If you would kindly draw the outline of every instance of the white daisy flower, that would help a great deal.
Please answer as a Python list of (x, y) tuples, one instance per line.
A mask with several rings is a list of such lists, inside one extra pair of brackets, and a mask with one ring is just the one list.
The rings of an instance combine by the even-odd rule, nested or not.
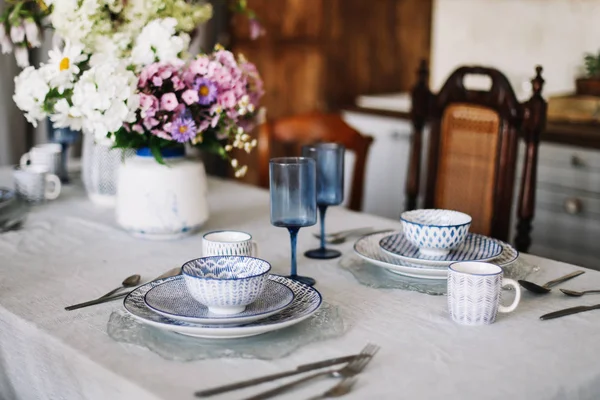
[(67, 41), (62, 51), (55, 47), (54, 49), (49, 51), (49, 59), (48, 66), (52, 72), (50, 82), (51, 86), (56, 87), (60, 93), (63, 93), (65, 89), (73, 88), (73, 82), (80, 71), (78, 64), (86, 60), (89, 57), (83, 53), (83, 45), (79, 44), (72, 44), (68, 41)]

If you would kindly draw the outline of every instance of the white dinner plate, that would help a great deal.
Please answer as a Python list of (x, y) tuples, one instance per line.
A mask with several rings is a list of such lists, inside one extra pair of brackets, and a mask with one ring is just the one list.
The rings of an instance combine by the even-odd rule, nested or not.
[(442, 267), (419, 265), (414, 265), (393, 257), (382, 250), (379, 245), (379, 241), (383, 238), (389, 235), (389, 232), (366, 235), (356, 241), (354, 246), (354, 250), (357, 255), (366, 261), (372, 264), (386, 269), (391, 272), (411, 277), (425, 279), (447, 279), (447, 267)]
[(202, 325), (210, 325), (214, 324), (223, 325), (240, 325), (266, 318), (286, 308), (293, 302), (294, 294), (289, 287), (270, 278), (265, 283), (264, 290), (254, 302), (247, 306), (243, 312), (232, 315), (219, 315), (210, 313), (208, 307), (195, 300), (188, 290), (183, 276), (179, 275), (177, 279), (164, 282), (155, 286), (146, 293), (144, 300), (147, 306), (158, 314), (174, 319)]
[[(426, 279), (447, 279), (447, 266), (431, 266), (420, 264), (414, 264), (403, 261), (383, 251), (379, 245), (380, 240), (391, 234), (389, 233), (379, 233), (366, 235), (356, 241), (354, 246), (354, 250), (357, 255), (366, 261), (373, 265), (387, 269), (390, 272), (415, 278)], [(495, 259), (488, 261), (502, 267), (512, 264), (517, 258), (519, 253), (509, 244), (495, 239), (491, 239), (502, 246), (502, 252), (500, 256)]]
[(292, 326), (312, 316), (319, 308), (322, 302), (322, 296), (316, 289), (288, 278), (276, 275), (271, 275), (270, 279), (285, 285), (293, 291), (294, 299), (288, 307), (270, 317), (248, 324), (240, 326), (222, 325), (201, 325), (173, 319), (156, 313), (149, 308), (144, 301), (145, 294), (154, 287), (168, 281), (179, 279), (177, 276), (153, 281), (138, 287), (126, 296), (123, 303), (126, 311), (134, 318), (142, 323), (161, 329), (175, 332), (180, 334), (202, 338), (217, 339), (229, 339), (240, 338), (258, 335)]
[(500, 256), (503, 251), (503, 246), (496, 240), (482, 235), (470, 233), (466, 236), (465, 240), (455, 249), (451, 250), (447, 255), (435, 257), (421, 254), (418, 247), (414, 246), (401, 232), (385, 236), (380, 240), (379, 244), (382, 250), (391, 256), (412, 264), (421, 264), (431, 266), (448, 266), (453, 263), (464, 261), (479, 261), (483, 262), (492, 260)]

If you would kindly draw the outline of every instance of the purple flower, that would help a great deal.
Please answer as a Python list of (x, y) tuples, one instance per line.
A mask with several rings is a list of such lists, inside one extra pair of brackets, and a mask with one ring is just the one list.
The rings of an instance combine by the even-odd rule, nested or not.
[(204, 78), (197, 78), (194, 82), (193, 86), (194, 90), (198, 93), (198, 103), (205, 106), (209, 105), (215, 101), (217, 97), (217, 89), (215, 84), (209, 80)]
[(171, 127), (171, 135), (177, 142), (182, 143), (189, 141), (196, 136), (197, 132), (196, 125), (194, 121), (191, 117), (183, 116), (176, 119), (173, 123)]

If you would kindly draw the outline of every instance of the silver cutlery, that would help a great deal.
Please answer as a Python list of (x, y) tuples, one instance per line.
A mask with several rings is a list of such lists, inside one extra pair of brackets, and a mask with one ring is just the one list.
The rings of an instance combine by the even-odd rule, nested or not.
[(139, 284), (141, 277), (139, 274), (135, 274), (128, 277), (124, 280), (123, 279), (122, 285), (112, 290), (100, 297), (101, 298), (109, 297), (110, 296), (124, 288), (133, 287)]
[[(356, 234), (356, 232), (358, 232), (367, 231), (373, 229), (370, 227), (362, 227), (358, 228), (355, 228), (336, 232), (330, 233), (325, 234), (325, 239), (333, 237), (343, 236), (351, 234)], [(313, 232), (313, 236), (318, 239), (320, 239), (322, 235)]]
[(539, 318), (542, 320), (546, 320), (553, 319), (574, 314), (593, 310), (600, 309), (600, 304), (595, 305), (587, 306), (581, 306), (573, 307), (553, 312), (543, 315)]
[(393, 229), (386, 229), (382, 230), (372, 231), (373, 230), (359, 232), (358, 234), (352, 234), (345, 236), (332, 238), (326, 238), (325, 242), (328, 244), (337, 245), (337, 244), (341, 244), (345, 242), (352, 237), (355, 236), (371, 235), (380, 233), (389, 232), (393, 231)]
[[(123, 298), (127, 295), (134, 290), (126, 292), (120, 294), (106, 297), (103, 297), (81, 303), (65, 307), (65, 310), (70, 311), (82, 308), (115, 300)], [(181, 267), (177, 267), (170, 270), (153, 279), (156, 280), (178, 275), (181, 271)]]
[(562, 277), (552, 280), (548, 282), (541, 286), (532, 282), (523, 280), (518, 280), (519, 284), (529, 291), (540, 294), (544, 294), (550, 292), (550, 288), (556, 285), (578, 276), (585, 273), (585, 271), (576, 271)]
[(341, 381), (337, 384), (325, 392), (320, 395), (311, 398), (308, 400), (320, 400), (330, 398), (334, 398), (341, 397), (347, 394), (351, 391), (353, 386), (356, 382), (357, 378), (355, 376), (350, 378), (346, 378)]
[(577, 291), (566, 289), (562, 289), (561, 287), (560, 291), (566, 295), (575, 297), (579, 297), (590, 293), (600, 293), (600, 290), (595, 290)]
[(245, 399), (246, 400), (262, 400), (270, 398), (283, 393), (299, 385), (313, 380), (322, 377), (348, 378), (353, 377), (360, 373), (372, 359), (374, 355), (378, 352), (380, 346), (369, 344), (361, 352), (361, 354), (367, 354), (371, 357), (356, 359), (345, 366), (340, 368), (315, 373), (291, 382), (275, 388)]
[(354, 355), (334, 358), (312, 363), (300, 365), (294, 370), (273, 374), (225, 385), (210, 389), (202, 390), (195, 393), (195, 396), (200, 397), (207, 397), (241, 389), (252, 386), (303, 373), (323, 368), (354, 361), (356, 359), (365, 358), (370, 358), (370, 355), (360, 353)]

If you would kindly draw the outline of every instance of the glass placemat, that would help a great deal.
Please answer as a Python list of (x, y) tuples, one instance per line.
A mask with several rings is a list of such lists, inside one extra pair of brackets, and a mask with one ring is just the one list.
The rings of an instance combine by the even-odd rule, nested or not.
[[(447, 280), (434, 280), (413, 278), (393, 273), (383, 268), (370, 264), (354, 254), (346, 254), (339, 262), (341, 268), (349, 271), (355, 277), (357, 281), (363, 285), (375, 288), (394, 289), (399, 289), (419, 292), (431, 295), (445, 295), (447, 292)], [(516, 280), (524, 279), (530, 274), (539, 270), (539, 267), (527, 263), (519, 257), (515, 262), (507, 266), (503, 267), (504, 273), (504, 277)]]
[(271, 360), (284, 357), (301, 347), (314, 342), (326, 340), (342, 336), (347, 330), (342, 317), (337, 306), (324, 303), (321, 307), (313, 316), (298, 324), (281, 330), (247, 338), (218, 340), (189, 337), (172, 332), (166, 331), (140, 323), (131, 317), (124, 311), (116, 311), (111, 314), (108, 322), (107, 329), (109, 336), (118, 342), (136, 345), (144, 347), (166, 359), (177, 361), (189, 361), (220, 358), (237, 358)]

